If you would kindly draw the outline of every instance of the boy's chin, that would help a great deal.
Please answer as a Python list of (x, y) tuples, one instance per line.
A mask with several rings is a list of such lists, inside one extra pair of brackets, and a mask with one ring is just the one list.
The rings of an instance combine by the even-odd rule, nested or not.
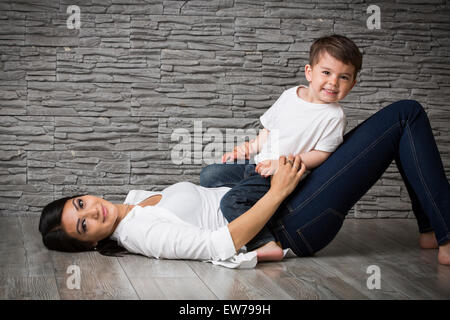
[(321, 97), (320, 99), (321, 103), (327, 104), (330, 103), (336, 103), (340, 100), (336, 97)]

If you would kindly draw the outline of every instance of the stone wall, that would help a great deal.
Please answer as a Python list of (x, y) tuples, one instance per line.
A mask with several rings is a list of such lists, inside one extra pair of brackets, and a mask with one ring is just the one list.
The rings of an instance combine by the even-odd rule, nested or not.
[[(342, 103), (349, 121), (347, 131), (382, 107), (399, 99), (415, 99), (421, 102), (428, 113), (448, 178), (450, 174), (450, 103), (450, 3), (444, 0), (422, 1), (379, 1), (375, 3), (359, 0), (293, 1), (219, 0), (179, 1), (157, 0), (0, 0), (0, 215), (37, 214), (46, 203), (61, 196), (79, 193), (91, 193), (113, 201), (122, 201), (129, 189), (160, 190), (170, 184), (185, 180), (198, 183), (200, 170), (204, 165), (201, 148), (192, 150), (192, 163), (175, 164), (171, 159), (171, 151), (178, 142), (171, 139), (174, 130), (184, 128), (192, 134), (192, 142), (203, 138), (203, 147), (209, 144), (204, 133), (212, 127), (225, 133), (227, 129), (259, 129), (259, 117), (285, 89), (306, 81), (303, 70), (311, 43), (317, 37), (335, 32), (346, 35), (354, 40), (364, 54), (363, 68), (357, 85)], [(394, 162), (380, 180), (351, 210), (349, 217), (412, 217), (410, 200), (396, 167)], [(381, 28), (370, 30), (365, 22), (372, 15), (366, 11), (370, 4), (377, 4), (381, 10)], [(66, 22), (70, 5), (80, 6), (81, 29), (69, 29)], [(195, 128), (194, 121), (201, 121), (201, 129)]]

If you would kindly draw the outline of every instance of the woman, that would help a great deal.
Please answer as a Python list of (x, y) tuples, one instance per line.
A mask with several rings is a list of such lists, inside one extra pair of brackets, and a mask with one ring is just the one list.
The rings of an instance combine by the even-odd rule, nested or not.
[[(217, 216), (213, 219), (217, 228), (212, 231), (199, 228), (209, 217), (196, 219), (198, 212), (191, 212), (180, 219), (167, 210), (157, 211), (159, 201), (163, 201), (165, 195), (148, 197), (137, 206), (127, 205), (114, 205), (102, 199), (89, 196), (59, 199), (43, 209), (39, 228), (45, 245), (51, 249), (66, 251), (77, 251), (92, 250), (96, 246), (99, 251), (109, 253), (116, 251), (115, 239), (129, 251), (157, 257), (211, 260), (215, 262), (226, 261), (241, 265), (235, 254), (267, 224), (281, 247), (292, 249), (297, 256), (311, 255), (326, 246), (337, 234), (348, 211), (380, 177), (394, 159), (408, 190), (421, 235), (420, 243), (423, 248), (439, 248), (438, 261), (443, 264), (450, 265), (450, 189), (426, 113), (420, 104), (411, 100), (402, 100), (382, 109), (345, 135), (343, 144), (319, 167), (315, 169), (299, 183), (305, 169), (299, 157), (280, 157), (279, 168), (272, 178), (270, 190), (258, 200), (248, 201), (248, 210), (241, 216), (227, 224)], [(218, 208), (220, 199), (228, 190), (224, 185), (230, 187), (241, 178), (240, 166), (230, 166), (232, 171), (223, 181), (214, 176), (214, 165), (205, 168), (201, 175), (201, 183), (212, 187), (216, 197), (215, 204), (211, 204), (212, 196), (198, 195), (207, 198), (213, 209)], [(265, 257), (265, 248), (259, 248), (258, 260), (276, 260), (281, 257), (273, 253), (279, 249), (272, 246)], [(189, 207), (193, 192), (185, 194), (183, 199), (173, 202)], [(155, 229), (148, 226), (155, 223), (144, 219), (158, 219)], [(177, 198), (177, 192), (167, 192), (169, 197)], [(190, 217), (197, 221), (197, 226), (187, 222)], [(206, 214), (214, 215), (221, 210), (210, 211)], [(203, 188), (203, 193), (207, 194), (209, 189)], [(171, 229), (168, 233), (160, 230)], [(170, 216), (169, 221), (163, 219)]]
[(226, 267), (237, 268), (253, 268), (257, 261), (265, 260), (259, 253), (265, 249), (236, 256), (237, 252), (264, 226), (280, 204), (295, 187), (306, 169), (305, 165), (300, 162), (300, 157), (289, 156), (288, 160), (284, 157), (280, 158), (281, 166), (272, 179), (272, 187), (241, 219), (237, 219), (228, 225), (219, 208), (220, 199), (230, 189), (226, 187), (210, 189), (201, 187), (188, 182), (180, 182), (165, 189), (160, 193), (133, 190), (128, 194), (125, 204), (115, 204), (100, 198), (89, 195), (83, 195), (56, 200), (44, 208), (41, 217), (39, 227), (45, 245), (50, 249), (73, 252), (78, 251), (96, 250), (105, 254), (115, 254), (123, 247), (130, 252), (158, 258), (206, 260)]

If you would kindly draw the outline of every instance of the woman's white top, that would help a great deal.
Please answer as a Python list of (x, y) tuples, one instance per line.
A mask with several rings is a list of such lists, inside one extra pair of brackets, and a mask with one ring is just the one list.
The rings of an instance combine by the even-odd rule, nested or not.
[[(226, 187), (212, 188), (201, 187), (189, 182), (180, 182), (166, 188), (161, 192), (154, 192), (142, 190), (131, 190), (125, 200), (125, 204), (136, 205), (125, 217), (118, 225), (111, 238), (130, 252), (156, 258), (177, 259), (190, 259), (207, 261), (230, 268), (252, 268), (257, 264), (256, 252), (242, 252), (237, 254), (225, 219), (220, 209), (220, 200), (230, 188)], [(161, 200), (154, 206), (139, 207), (137, 204), (154, 195), (162, 195)]]

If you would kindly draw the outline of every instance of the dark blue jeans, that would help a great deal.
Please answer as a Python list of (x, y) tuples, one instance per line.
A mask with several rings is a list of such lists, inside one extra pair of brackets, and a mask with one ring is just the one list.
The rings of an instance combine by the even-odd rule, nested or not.
[[(265, 178), (258, 174), (255, 170), (256, 165), (251, 163), (247, 160), (242, 164), (237, 163), (213, 164), (202, 169), (200, 176), (200, 184), (205, 187), (210, 187), (227, 186), (233, 188), (225, 194), (221, 200), (220, 207), (225, 218), (230, 222), (235, 219), (248, 210), (270, 189), (270, 178)], [(277, 240), (266, 225), (251, 241), (246, 244), (247, 250), (254, 250), (268, 242)]]
[[(380, 110), (346, 134), (342, 144), (325, 162), (310, 173), (285, 200), (269, 221), (266, 226), (283, 248), (290, 248), (299, 256), (309, 256), (320, 250), (332, 241), (341, 227), (347, 213), (364, 194), (374, 185), (393, 161), (395, 161), (410, 196), (413, 212), (417, 220), (419, 233), (434, 231), (439, 246), (450, 240), (450, 188), (426, 112), (418, 102), (411, 100), (401, 100)], [(227, 180), (223, 177), (215, 176), (209, 165), (202, 171), (200, 179), (203, 186), (236, 185), (242, 177), (242, 165), (224, 164), (229, 166)], [(248, 209), (255, 203), (253, 199), (246, 204)]]

